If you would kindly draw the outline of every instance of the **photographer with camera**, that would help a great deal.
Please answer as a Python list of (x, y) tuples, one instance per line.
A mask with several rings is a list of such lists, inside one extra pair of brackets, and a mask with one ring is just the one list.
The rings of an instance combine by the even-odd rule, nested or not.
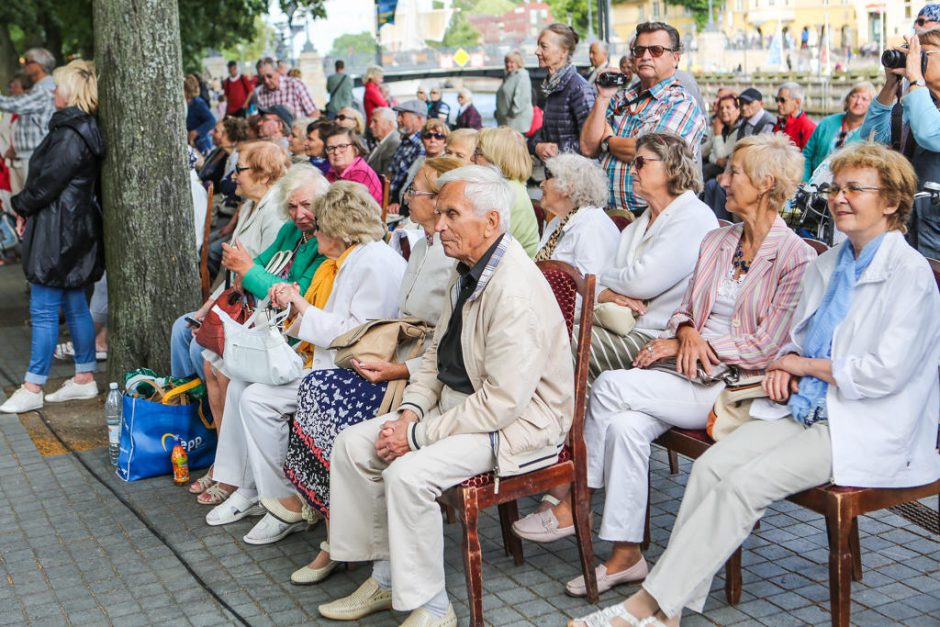
[[(906, 38), (906, 45), (884, 52), (882, 62), (885, 68), (886, 82), (876, 100), (872, 102), (860, 132), (861, 137), (872, 137), (875, 141), (892, 146), (911, 160), (918, 178), (918, 188), (929, 182), (940, 182), (940, 83), (940, 58), (935, 57), (940, 51), (940, 30), (930, 30)], [(908, 238), (911, 244), (927, 257), (940, 257), (940, 207), (928, 198), (917, 199), (910, 220)], [(906, 78), (909, 84), (905, 90), (901, 81)]]
[(662, 22), (650, 22), (637, 24), (635, 40), (631, 50), (638, 83), (622, 91), (625, 76), (612, 68), (600, 74), (596, 82), (597, 94), (595, 102), (581, 130), (580, 141), (582, 153), (589, 157), (600, 157), (610, 181), (610, 208), (626, 209), (638, 214), (645, 210), (645, 202), (634, 195), (630, 167), (635, 155), (637, 137), (652, 132), (671, 132), (683, 138), (700, 159), (701, 139), (707, 124), (706, 116), (675, 75), (681, 52), (680, 36), (674, 27)]

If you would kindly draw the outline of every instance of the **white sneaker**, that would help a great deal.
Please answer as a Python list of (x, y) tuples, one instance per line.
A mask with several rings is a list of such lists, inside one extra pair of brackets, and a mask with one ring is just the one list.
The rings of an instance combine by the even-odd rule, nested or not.
[(291, 523), (281, 520), (269, 511), (251, 530), (243, 539), (246, 543), (254, 545), (260, 545), (271, 544), (281, 540), (292, 533), (304, 530), (308, 524), (303, 520)]
[(222, 503), (213, 508), (206, 516), (207, 525), (214, 526), (224, 525), (238, 521), (248, 516), (257, 516), (264, 513), (264, 509), (260, 506), (258, 496), (247, 497), (242, 494), (240, 490), (236, 490), (231, 496)]
[(96, 398), (99, 392), (95, 380), (82, 384), (75, 383), (74, 378), (70, 378), (65, 381), (60, 389), (53, 393), (46, 395), (45, 400), (49, 402), (61, 402), (73, 400), (87, 400)]
[(42, 391), (36, 392), (32, 392), (22, 385), (0, 408), (0, 414), (13, 414), (22, 413), (43, 408), (43, 401), (44, 397)]

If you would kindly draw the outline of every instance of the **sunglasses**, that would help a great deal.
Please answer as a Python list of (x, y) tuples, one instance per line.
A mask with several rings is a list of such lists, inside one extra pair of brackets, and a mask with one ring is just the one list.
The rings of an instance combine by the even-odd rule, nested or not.
[(244, 171), (252, 169), (248, 166), (244, 166), (236, 165), (235, 170), (236, 173), (240, 173)]
[(648, 163), (653, 162), (662, 161), (662, 159), (646, 157), (642, 156), (638, 156), (633, 159), (631, 166), (637, 171), (642, 170), (644, 166)]
[(325, 149), (327, 152), (334, 153), (342, 151), (348, 148), (354, 144), (348, 143), (338, 144), (331, 146), (326, 146)]
[(339, 114), (335, 116), (335, 119), (340, 121), (344, 121), (348, 119), (351, 119), (350, 116), (346, 116), (345, 114)]
[(787, 102), (789, 100), (787, 99), (788, 98), (778, 97), (775, 99), (778, 104), (782, 104)]
[(657, 45), (649, 46), (633, 46), (631, 50), (633, 58), (639, 59), (643, 58), (648, 50), (652, 58), (659, 58), (667, 51), (674, 52), (675, 50), (671, 48)]
[(423, 140), (424, 139), (433, 139), (441, 141), (446, 139), (446, 136), (444, 134), (435, 132), (422, 132), (421, 136)]
[(916, 25), (922, 27), (928, 22), (925, 18), (921, 17), (922, 18), (918, 18), (915, 22)]

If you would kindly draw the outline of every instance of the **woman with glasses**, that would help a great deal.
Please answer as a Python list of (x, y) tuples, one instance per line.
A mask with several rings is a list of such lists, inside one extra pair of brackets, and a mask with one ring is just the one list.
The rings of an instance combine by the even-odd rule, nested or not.
[(376, 173), (369, 167), (364, 158), (368, 154), (361, 138), (348, 128), (335, 125), (325, 132), (325, 151), (330, 167), (326, 175), (327, 181), (334, 182), (340, 180), (352, 181), (364, 185), (375, 200), (381, 206), (383, 193), (382, 185)]
[[(607, 562), (597, 567), (597, 581), (601, 592), (621, 583), (642, 581), (649, 571), (641, 550), (646, 517), (650, 447), (653, 440), (670, 428), (704, 429), (710, 408), (725, 385), (721, 373), (749, 376), (763, 373), (788, 340), (804, 270), (816, 253), (789, 229), (777, 213), (785, 200), (793, 194), (802, 175), (803, 157), (785, 136), (746, 137), (736, 145), (727, 174), (721, 180), (728, 193), (728, 209), (740, 217), (741, 223), (705, 234), (692, 278), (679, 306), (668, 319), (665, 330), (641, 349), (630, 370), (604, 371), (593, 384), (584, 431), (588, 457), (588, 484), (592, 489), (605, 488), (605, 503), (599, 538), (615, 543)], [(570, 505), (565, 501), (552, 512), (560, 530), (573, 526)], [(569, 594), (586, 595), (585, 580), (580, 576), (567, 584)]]
[(478, 144), (473, 157), (473, 163), (480, 165), (493, 165), (497, 167), (513, 189), (514, 199), (510, 216), (510, 233), (522, 246), (530, 257), (534, 257), (538, 249), (539, 241), (538, 226), (533, 206), (525, 185), (532, 173), (532, 160), (528, 152), (525, 140), (520, 133), (506, 126), (494, 128), (485, 128), (480, 131)]
[[(447, 283), (455, 268), (455, 261), (445, 256), (439, 237), (435, 232), (436, 216), (434, 210), (436, 182), (440, 175), (464, 164), (448, 156), (428, 159), (404, 194), (411, 210), (410, 219), (422, 228), (423, 234), (412, 247), (400, 291), (400, 317), (418, 317), (433, 328), (421, 346), (402, 344), (394, 363), (378, 361), (354, 363), (355, 370), (331, 369), (314, 371), (301, 383), (297, 411), (290, 432), (290, 441), (284, 467), (286, 475), (309, 506), (325, 518), (329, 518), (329, 487), (330, 459), (335, 438), (345, 428), (374, 417), (391, 389), (402, 387), (418, 365), (445, 303)], [(317, 556), (311, 562), (291, 575), (291, 582), (298, 585), (313, 584), (325, 579), (338, 564), (330, 559), (328, 542), (322, 542)]]
[(581, 129), (594, 103), (595, 97), (593, 88), (576, 70), (572, 61), (574, 53), (580, 38), (572, 27), (559, 23), (554, 23), (542, 30), (538, 38), (536, 53), (540, 68), (547, 69), (547, 75), (539, 88), (540, 98), (544, 112), (543, 125), (529, 140), (529, 145), (533, 153), (543, 161), (562, 152), (580, 153), (580, 135)]
[(362, 113), (351, 107), (343, 107), (339, 112), (334, 119), (334, 124), (351, 130), (359, 136), (363, 136), (366, 128)]
[(940, 358), (940, 299), (929, 264), (903, 240), (916, 186), (916, 175), (904, 156), (877, 145), (861, 143), (847, 147), (832, 159), (833, 183), (828, 193), (829, 207), (838, 228), (848, 239), (808, 266), (788, 343), (779, 348), (762, 382), (767, 398), (755, 400), (750, 413), (763, 419), (749, 421), (713, 446), (694, 463), (667, 549), (638, 591), (625, 602), (603, 610), (573, 625), (605, 625), (616, 616), (629, 623), (678, 625), (684, 607), (701, 613), (714, 575), (772, 503), (829, 481), (841, 486), (900, 488), (928, 484), (940, 478), (940, 460), (935, 449), (939, 395), (936, 364)]
[[(409, 169), (402, 190), (409, 188), (426, 159), (444, 156), (447, 140), (450, 134), (449, 126), (439, 119), (429, 118), (420, 132), (420, 138), (425, 150), (425, 154), (417, 157)], [(405, 203), (407, 207), (407, 200), (403, 198)]]
[(809, 181), (815, 171), (831, 153), (854, 141), (865, 140), (860, 134), (861, 127), (876, 92), (873, 84), (867, 81), (854, 84), (844, 99), (843, 106), (845, 111), (825, 117), (816, 127), (803, 150), (805, 161), (803, 181)]

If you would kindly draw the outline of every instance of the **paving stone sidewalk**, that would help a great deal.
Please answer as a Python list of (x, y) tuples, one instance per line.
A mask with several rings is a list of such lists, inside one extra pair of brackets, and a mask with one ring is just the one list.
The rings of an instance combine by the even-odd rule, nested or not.
[[(290, 572), (310, 560), (325, 535), (322, 525), (271, 546), (252, 547), (241, 540), (256, 518), (223, 527), (209, 527), (203, 522), (207, 509), (166, 477), (125, 484), (112, 473), (104, 449), (42, 457), (16, 416), (0, 415), (0, 566), (6, 582), (0, 586), (0, 625), (76, 625), (237, 624), (236, 617), (217, 604), (133, 510), (163, 535), (209, 587), (251, 625), (337, 624), (319, 618), (316, 605), (352, 592), (370, 571), (364, 565), (351, 565), (318, 586), (296, 587), (288, 583)], [(822, 518), (786, 502), (772, 507), (745, 546), (743, 601), (733, 608), (724, 601), (722, 577), (716, 578), (704, 615), (688, 614), (682, 625), (782, 625), (829, 624), (826, 526)], [(860, 519), (864, 581), (853, 585), (852, 621), (860, 625), (940, 626), (940, 544), (937, 537), (888, 511)], [(581, 616), (596, 608), (564, 594), (564, 582), (578, 575), (577, 549), (571, 538), (544, 547), (526, 543), (526, 564), (518, 568), (502, 552), (498, 518), (490, 511), (481, 519), (486, 621), (494, 625), (564, 625), (569, 616)], [(679, 475), (670, 476), (663, 451), (656, 450), (652, 462), (652, 546), (647, 556), (654, 563), (666, 544), (690, 466), (685, 460)], [(468, 612), (460, 551), (460, 526), (445, 525), (447, 586), (462, 625), (467, 623)], [(28, 328), (0, 325), (0, 365), (5, 372), (22, 374), (28, 355)], [(24, 299), (7, 269), (0, 268), (0, 300)], [(380, 613), (361, 622), (365, 625), (397, 625), (405, 614)], [(601, 606), (612, 604), (637, 589), (624, 585), (601, 596)], [(607, 556), (610, 545), (596, 540), (596, 555)], [(104, 481), (103, 485), (79, 463), (79, 457)], [(67, 375), (70, 367), (58, 363), (53, 374)], [(536, 506), (533, 499), (520, 504), (524, 513)], [(593, 503), (597, 515), (603, 510), (599, 494)], [(107, 487), (127, 501), (126, 507)]]

